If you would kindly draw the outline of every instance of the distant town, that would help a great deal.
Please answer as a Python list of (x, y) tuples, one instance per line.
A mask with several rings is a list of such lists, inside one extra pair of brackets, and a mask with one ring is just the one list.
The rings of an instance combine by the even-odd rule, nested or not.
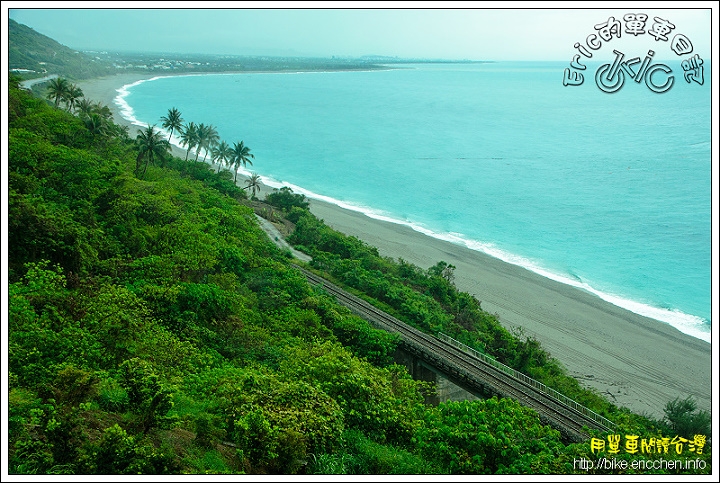
[[(217, 72), (315, 70), (366, 70), (387, 68), (388, 64), (439, 63), (483, 63), (483, 61), (428, 59), (408, 59), (393, 57), (373, 56), (351, 57), (299, 57), (222, 55), (204, 54), (164, 54), (142, 53), (122, 53), (102, 51), (75, 51), (75, 54), (80, 54), (97, 69), (101, 69), (104, 75), (122, 72)], [(10, 71), (28, 79), (55, 73), (50, 64), (40, 61), (31, 66), (11, 68)]]
[(401, 59), (372, 56), (357, 58), (342, 58), (336, 57), (326, 58), (288, 57), (197, 54), (127, 53), (100, 52), (86, 51), (83, 53), (100, 62), (107, 63), (117, 70), (132, 71), (222, 71), (265, 70), (275, 70), (300, 69), (306, 70), (343, 69), (357, 69), (380, 68), (382, 63), (397, 63)]

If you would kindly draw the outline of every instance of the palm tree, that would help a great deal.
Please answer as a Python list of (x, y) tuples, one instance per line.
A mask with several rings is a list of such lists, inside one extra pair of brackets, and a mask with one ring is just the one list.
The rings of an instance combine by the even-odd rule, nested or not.
[(256, 173), (252, 173), (250, 177), (247, 180), (248, 185), (241, 189), (251, 189), (251, 198), (255, 198), (256, 192), (259, 192), (261, 188), (261, 179), (260, 175)]
[(206, 125), (203, 123), (198, 124), (198, 140), (196, 156), (196, 162), (198, 159), (200, 150), (205, 150), (205, 155), (203, 161), (204, 163), (206, 159), (209, 151), (218, 141), (220, 139), (216, 129), (213, 125)]
[(66, 103), (68, 111), (72, 112), (80, 99), (84, 98), (84, 94), (80, 88), (77, 85), (73, 84), (69, 86), (64, 98)]
[(245, 166), (248, 164), (253, 165), (249, 158), (254, 158), (254, 154), (250, 154), (250, 149), (246, 146), (245, 146), (243, 141), (238, 142), (234, 143), (233, 150), (232, 165), (235, 171), (235, 183), (237, 183), (237, 172), (240, 166), (241, 165)]
[(88, 116), (94, 112), (95, 108), (95, 104), (88, 99), (82, 98), (76, 103), (77, 113), (83, 117)]
[(207, 135), (207, 131), (208, 131), (207, 127), (204, 123), (200, 123), (197, 127), (196, 134), (197, 138), (196, 139), (196, 154), (195, 161), (198, 161), (200, 151), (205, 147)]
[(187, 161), (190, 150), (198, 146), (199, 139), (198, 138), (198, 132), (197, 126), (194, 122), (190, 122), (184, 129), (181, 133), (180, 136), (181, 141), (180, 142), (182, 146), (187, 146), (187, 149), (185, 161)]
[(173, 132), (176, 128), (179, 132), (182, 128), (184, 120), (182, 119), (181, 114), (175, 107), (169, 110), (167, 116), (162, 116), (161, 121), (163, 122), (162, 127), (170, 130), (169, 141), (171, 141)]
[(212, 148), (218, 144), (220, 137), (218, 132), (215, 126), (209, 125), (207, 128), (206, 136), (205, 151), (205, 157), (203, 161), (207, 160), (206, 159), (208, 154), (208, 150)]
[(110, 131), (117, 137), (121, 139), (129, 139), (129, 126), (125, 125), (110, 123), (109, 127), (109, 131)]
[(98, 102), (95, 103), (94, 108), (94, 112), (98, 113), (99, 115), (109, 121), (112, 117), (112, 110), (106, 105), (105, 105), (98, 101)]
[[(226, 141), (221, 141), (216, 147), (212, 149), (212, 161), (216, 163), (221, 166), (229, 161), (232, 157), (232, 150)], [(218, 172), (220, 171), (220, 167), (218, 167)]]
[(53, 100), (55, 107), (58, 107), (61, 100), (64, 100), (67, 94), (70, 89), (70, 85), (67, 79), (58, 77), (50, 80), (48, 87), (48, 91), (47, 98)]
[[(111, 121), (112, 117), (112, 111), (106, 106), (98, 102), (93, 102), (83, 97), (75, 105), (76, 113), (83, 121), (88, 129), (95, 134), (99, 134), (102, 130), (104, 134), (108, 134), (112, 131), (116, 131)], [(119, 131), (115, 133), (120, 134)]]
[(148, 164), (153, 163), (156, 156), (164, 160), (164, 154), (170, 150), (170, 144), (167, 140), (163, 138), (161, 132), (156, 130), (154, 125), (148, 126), (145, 130), (139, 129), (136, 140), (139, 150), (136, 162), (136, 173), (138, 173), (143, 159), (146, 159), (141, 178), (145, 178), (144, 177)]
[(109, 126), (107, 120), (94, 111), (84, 116), (83, 120), (86, 127), (94, 136), (103, 136), (109, 133)]

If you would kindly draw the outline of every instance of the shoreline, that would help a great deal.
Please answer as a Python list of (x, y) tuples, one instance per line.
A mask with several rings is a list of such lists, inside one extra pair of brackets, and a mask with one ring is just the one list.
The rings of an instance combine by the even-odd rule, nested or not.
[(638, 413), (647, 413), (661, 419), (665, 403), (677, 397), (695, 396), (700, 409), (711, 410), (712, 347), (707, 342), (685, 334), (668, 324), (639, 315), (605, 301), (591, 293), (547, 278), (526, 269), (460, 245), (436, 239), (415, 231), (409, 227), (380, 220), (318, 200), (311, 200), (310, 211), (332, 228), (377, 247), (381, 255), (404, 260), (425, 269), (442, 260), (455, 266), (455, 285), (461, 290), (476, 296), (484, 310), (496, 315), (505, 328), (521, 327), (526, 336), (533, 337), (584, 386), (594, 388), (612, 402)]
[[(685, 334), (711, 344), (711, 333), (696, 328), (691, 324), (705, 324), (709, 321), (701, 317), (674, 310), (658, 308), (629, 299), (598, 290), (589, 285), (577, 282), (566, 275), (552, 272), (532, 263), (526, 264), (518, 263), (508, 260), (514, 255), (497, 249), (494, 254), (482, 247), (483, 243), (479, 242), (451, 233), (437, 232), (415, 223), (394, 218), (371, 208), (365, 208), (326, 196), (311, 192), (301, 187), (286, 183), (297, 193), (304, 194), (308, 199), (320, 201), (334, 206), (361, 214), (373, 219), (407, 227), (421, 234), (443, 242), (461, 246), (490, 257), (532, 272), (543, 277), (594, 295), (613, 305), (658, 322), (668, 324)], [(273, 181), (272, 185), (277, 188), (282, 187), (283, 183)]]
[[(455, 283), (458, 288), (477, 297), (483, 309), (498, 316), (501, 323), (508, 328), (523, 327), (525, 335), (535, 337), (548, 352), (585, 386), (594, 388), (612, 402), (636, 412), (662, 418), (665, 403), (677, 397), (695, 396), (699, 409), (711, 410), (712, 344), (683, 333), (666, 323), (642, 316), (612, 304), (589, 292), (564, 284), (466, 247), (420, 233), (407, 226), (380, 220), (313, 198), (310, 202), (310, 211), (332, 228), (377, 247), (381, 255), (405, 260), (425, 269), (442, 260), (456, 266)], [(140, 128), (120, 116), (120, 107), (113, 102), (118, 89), (128, 84), (167, 75), (133, 74), (121, 74), (77, 82), (88, 99), (106, 104), (112, 111), (118, 124)], [(173, 155), (184, 158), (186, 151), (173, 145)], [(265, 185), (260, 197), (273, 189)], [(244, 180), (246, 176), (240, 171), (239, 178)]]

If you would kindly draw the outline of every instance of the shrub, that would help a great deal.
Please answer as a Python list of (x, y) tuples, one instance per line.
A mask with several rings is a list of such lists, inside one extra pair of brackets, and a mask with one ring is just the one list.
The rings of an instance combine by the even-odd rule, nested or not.
[(691, 395), (684, 399), (677, 398), (667, 403), (664, 409), (665, 418), (670, 429), (679, 435), (691, 438), (696, 434), (705, 435), (710, 435), (711, 415), (706, 411), (697, 411), (697, 407), (696, 402)]
[(287, 187), (282, 187), (282, 188), (266, 195), (265, 202), (271, 205), (281, 209), (288, 213), (295, 207), (306, 209), (309, 207), (309, 202), (303, 194), (294, 194), (291, 188)]

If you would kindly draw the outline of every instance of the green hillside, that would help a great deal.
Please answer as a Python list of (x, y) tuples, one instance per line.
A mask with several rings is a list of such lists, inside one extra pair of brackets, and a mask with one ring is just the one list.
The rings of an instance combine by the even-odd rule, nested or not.
[[(205, 163), (173, 157), (159, 149), (151, 163), (145, 143), (96, 114), (70, 113), (17, 88), (18, 78), (11, 78), (9, 96), (8, 245), (8, 465), (10, 474), (518, 474), (589, 473), (574, 462), (601, 457), (588, 442), (568, 444), (533, 411), (508, 398), (424, 405), (428, 385), (411, 379), (404, 367), (391, 363), (398, 339), (374, 328), (307, 281), (259, 227), (246, 192), (235, 185), (229, 172), (214, 173)], [(265, 199), (297, 225), (294, 238), (314, 255), (314, 266), (357, 288), (410, 323), (475, 338), (497, 357), (572, 390), (617, 423), (619, 434), (661, 439), (679, 433), (693, 439), (692, 408), (678, 405), (667, 422), (653, 421), (617, 408), (590, 391), (585, 393), (532, 341), (517, 340), (450, 283), (442, 263), (428, 270), (379, 257), (376, 249), (332, 230), (310, 214), (303, 196), (281, 191)], [(701, 459), (704, 466), (680, 473), (711, 473), (710, 436), (702, 454), (686, 453), (681, 458)], [(617, 460), (654, 460), (667, 455), (620, 453)], [(639, 473), (678, 473), (659, 467)]]
[(62, 45), (54, 40), (30, 28), (9, 18), (8, 39), (8, 56), (9, 70), (22, 69), (32, 71), (27, 73), (21, 72), (22, 78), (30, 78), (53, 74), (76, 80), (100, 76), (115, 72), (109, 62), (91, 57)]

